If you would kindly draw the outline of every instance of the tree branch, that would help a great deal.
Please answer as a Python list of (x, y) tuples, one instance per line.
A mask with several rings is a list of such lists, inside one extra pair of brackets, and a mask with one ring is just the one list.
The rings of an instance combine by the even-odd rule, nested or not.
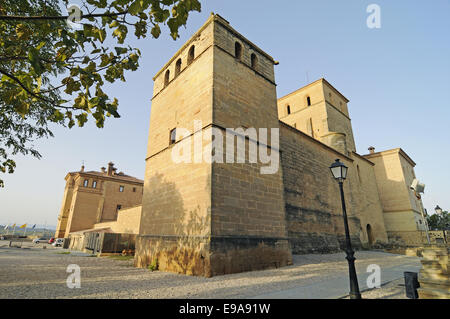
[[(5, 20), (27, 20), (25, 21), (34, 20), (67, 20), (69, 17), (69, 15), (63, 16), (16, 16), (0, 15), (0, 21)], [(125, 12), (109, 13), (107, 12), (99, 14), (91, 14), (81, 15), (81, 19), (86, 18), (108, 17), (114, 17), (118, 16), (125, 15), (129, 12), (127, 11), (123, 11)]]

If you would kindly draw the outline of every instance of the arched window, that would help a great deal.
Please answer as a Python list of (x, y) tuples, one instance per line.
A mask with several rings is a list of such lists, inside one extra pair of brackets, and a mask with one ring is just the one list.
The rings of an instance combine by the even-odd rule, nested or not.
[(291, 114), (291, 110), (290, 105), (287, 105), (287, 113), (288, 115)]
[(256, 54), (252, 53), (251, 58), (251, 67), (254, 69), (258, 68), (257, 67), (257, 58)]
[(192, 63), (195, 58), (195, 47), (194, 45), (189, 49), (188, 58), (188, 65)]
[(235, 57), (239, 60), (243, 59), (242, 58), (242, 47), (240, 43), (236, 42), (235, 45)]
[(308, 95), (307, 100), (307, 106), (311, 106), (311, 99)]
[(181, 72), (182, 61), (181, 58), (177, 60), (175, 70), (175, 76), (178, 76)]
[(170, 79), (170, 70), (167, 70), (165, 74), (164, 84), (165, 88), (169, 83)]

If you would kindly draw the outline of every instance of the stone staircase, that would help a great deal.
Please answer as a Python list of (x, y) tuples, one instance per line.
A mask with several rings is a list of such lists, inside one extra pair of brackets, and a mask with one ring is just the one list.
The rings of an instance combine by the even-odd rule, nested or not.
[(419, 295), (419, 299), (450, 299), (450, 265), (448, 249), (447, 247), (432, 246), (432, 247), (425, 247), (422, 253), (423, 257), (421, 261), (422, 265), (422, 269), (420, 270), (418, 279), (421, 287), (417, 289)]

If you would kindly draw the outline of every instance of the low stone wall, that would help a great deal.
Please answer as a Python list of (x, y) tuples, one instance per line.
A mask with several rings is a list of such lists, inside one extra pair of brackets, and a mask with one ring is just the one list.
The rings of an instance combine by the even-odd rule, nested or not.
[(280, 267), (293, 264), (287, 239), (246, 237), (200, 237), (154, 236), (142, 235), (137, 238), (136, 247), (135, 266), (145, 268), (152, 264), (157, 263), (160, 270), (185, 274), (209, 277), (220, 275)]
[(427, 243), (426, 235), (425, 232), (417, 231), (388, 231), (389, 243), (394, 246), (405, 247), (419, 247)]
[[(403, 247), (419, 247), (428, 244), (427, 236), (425, 231), (398, 231), (394, 232), (389, 230), (388, 234), (389, 238), (389, 243), (394, 246)], [(449, 233), (447, 230), (445, 237), (443, 231), (429, 231), (429, 235), (431, 244), (445, 244), (445, 241), (449, 242)]]

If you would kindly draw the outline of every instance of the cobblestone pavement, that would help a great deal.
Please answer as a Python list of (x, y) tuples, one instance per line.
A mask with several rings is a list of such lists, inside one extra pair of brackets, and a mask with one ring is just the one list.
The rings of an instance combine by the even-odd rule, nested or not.
[[(98, 258), (77, 252), (70, 252), (49, 246), (44, 250), (41, 245), (26, 244), (21, 248), (8, 248), (8, 241), (0, 241), (0, 298), (173, 298), (248, 298), (266, 296), (278, 298), (270, 294), (278, 292), (280, 298), (336, 298), (344, 296), (348, 289), (348, 268), (344, 253), (321, 255), (294, 255), (294, 265), (282, 268), (207, 278), (195, 277), (142, 269), (134, 268), (131, 260), (117, 260), (107, 257)], [(361, 251), (356, 253), (356, 265), (360, 281), (364, 281), (363, 275), (370, 264), (379, 264), (392, 280), (400, 278), (399, 271), (416, 271), (420, 267), (419, 258), (374, 251)], [(397, 283), (389, 284), (375, 290), (364, 293), (366, 298), (402, 297), (405, 288), (400, 288), (398, 279)], [(81, 269), (81, 289), (69, 289), (65, 283), (70, 274), (66, 272), (67, 266), (73, 264), (79, 265)], [(342, 292), (340, 296), (331, 294), (332, 289), (327, 289), (327, 285), (338, 285)], [(393, 274), (392, 269), (396, 269), (397, 273)], [(391, 288), (395, 288), (395, 297)]]

